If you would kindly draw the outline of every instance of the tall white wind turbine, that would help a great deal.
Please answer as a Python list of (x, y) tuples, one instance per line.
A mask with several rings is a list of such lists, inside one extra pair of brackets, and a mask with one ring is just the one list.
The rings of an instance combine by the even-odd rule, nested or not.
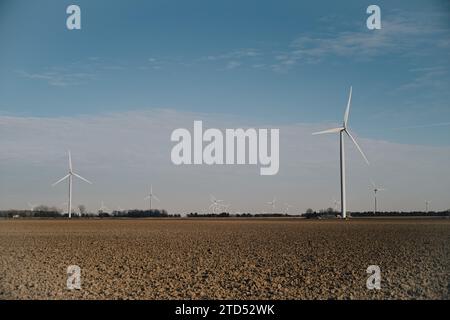
[(371, 183), (373, 187), (374, 195), (374, 216), (377, 212), (377, 193), (380, 191), (385, 191), (386, 189), (382, 187), (378, 186), (371, 180)]
[(350, 87), (350, 91), (347, 105), (344, 116), (343, 126), (314, 133), (312, 134), (315, 135), (329, 133), (339, 133), (340, 137), (340, 171), (341, 193), (341, 210), (342, 218), (346, 218), (346, 197), (345, 174), (345, 164), (344, 141), (344, 133), (351, 139), (363, 157), (367, 164), (370, 164), (367, 158), (355, 139), (351, 134), (348, 129), (348, 121), (351, 101), (352, 93), (352, 87)]
[(68, 152), (69, 166), (69, 170), (68, 174), (53, 184), (51, 185), (54, 186), (67, 179), (69, 179), (69, 192), (68, 209), (68, 213), (69, 219), (71, 218), (72, 208), (72, 184), (73, 176), (74, 176), (90, 184), (92, 184), (93, 183), (86, 179), (74, 172), (73, 172), (71, 156), (70, 149)]
[(160, 201), (158, 197), (153, 193), (152, 184), (150, 187), (150, 192), (145, 198), (145, 199), (149, 199), (150, 205), (150, 210), (152, 210), (152, 203), (153, 197), (156, 201)]

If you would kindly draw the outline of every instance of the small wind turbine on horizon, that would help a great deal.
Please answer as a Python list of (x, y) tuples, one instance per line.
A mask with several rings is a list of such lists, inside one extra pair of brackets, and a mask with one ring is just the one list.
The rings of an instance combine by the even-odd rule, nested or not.
[(101, 202), (101, 205), (98, 212), (101, 213), (107, 213), (109, 209), (109, 208), (105, 206), (103, 199)]
[(386, 191), (386, 189), (382, 187), (377, 186), (371, 179), (371, 183), (373, 187), (374, 195), (374, 216), (377, 212), (377, 192), (382, 191)]
[(426, 200), (425, 203), (425, 205), (426, 211), (424, 212), (428, 213), (429, 211), (429, 207), (430, 201)]
[(275, 207), (276, 199), (277, 198), (273, 197), (272, 201), (267, 202), (266, 204), (270, 205), (272, 209), (272, 213), (274, 213)]
[(345, 173), (345, 164), (344, 133), (350, 138), (357, 148), (363, 157), (367, 164), (370, 164), (367, 158), (355, 139), (350, 133), (348, 129), (348, 121), (351, 102), (352, 94), (352, 87), (350, 87), (350, 91), (347, 105), (344, 116), (343, 125), (342, 127), (335, 128), (313, 133), (315, 135), (330, 133), (339, 133), (340, 139), (340, 171), (341, 193), (341, 212), (342, 218), (346, 218), (347, 213), (346, 202), (346, 196)]
[(86, 179), (74, 172), (73, 173), (71, 154), (69, 149), (68, 154), (69, 166), (69, 170), (68, 174), (56, 182), (51, 185), (54, 186), (67, 179), (69, 179), (69, 187), (68, 194), (69, 192), (68, 199), (68, 215), (69, 219), (71, 218), (72, 208), (72, 184), (73, 176), (74, 176), (90, 184), (92, 184), (93, 183)]
[(283, 204), (285, 205), (285, 214), (289, 214), (289, 208), (290, 208), (293, 206), (288, 203)]
[(222, 204), (218, 207), (225, 211), (225, 210), (229, 210), (227, 211), (229, 212), (231, 205), (230, 203), (226, 204)]
[(210, 194), (210, 199), (211, 203), (208, 209), (212, 209), (214, 214), (216, 213), (216, 209), (220, 208), (222, 200), (217, 199), (215, 196), (211, 195)]
[(31, 210), (33, 212), (35, 209), (36, 205), (33, 204), (28, 202), (29, 203), (27, 203), (30, 208), (30, 212)]
[(152, 210), (152, 203), (153, 197), (156, 201), (160, 201), (158, 197), (153, 193), (152, 184), (150, 187), (150, 193), (144, 198), (145, 200), (149, 199), (150, 206), (150, 210)]
[(338, 212), (336, 211), (338, 211), (338, 207), (340, 203), (339, 199), (338, 201), (333, 195), (332, 199), (333, 203), (334, 207), (333, 205), (334, 211)]

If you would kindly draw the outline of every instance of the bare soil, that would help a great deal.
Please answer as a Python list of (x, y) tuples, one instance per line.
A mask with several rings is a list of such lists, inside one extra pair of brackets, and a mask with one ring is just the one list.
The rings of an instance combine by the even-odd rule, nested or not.
[[(379, 219), (327, 220), (277, 219), (198, 219), (75, 220), (0, 220), (0, 299), (449, 299), (450, 259), (450, 220), (438, 219)], [(367, 290), (366, 285), (367, 275), (366, 270), (369, 265), (378, 265), (381, 269), (381, 290)], [(81, 269), (81, 290), (68, 290), (66, 286), (68, 265), (78, 265)]]

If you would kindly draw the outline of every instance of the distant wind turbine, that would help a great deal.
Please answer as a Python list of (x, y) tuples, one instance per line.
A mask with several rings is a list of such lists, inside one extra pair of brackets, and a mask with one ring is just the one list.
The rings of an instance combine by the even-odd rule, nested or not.
[(332, 199), (334, 207), (333, 207), (336, 212), (338, 211), (338, 206), (340, 202), (339, 200), (338, 200), (334, 197), (332, 197)]
[(285, 205), (285, 213), (288, 214), (289, 212), (289, 208), (290, 208), (293, 206), (287, 203), (283, 204)]
[(211, 203), (208, 209), (212, 209), (214, 214), (215, 212), (216, 214), (216, 210), (220, 208), (222, 204), (220, 203), (224, 201), (222, 200), (220, 200), (215, 197), (216, 196), (210, 195), (210, 199)]
[(101, 205), (99, 209), (99, 213), (107, 213), (109, 209), (109, 208), (105, 206), (103, 199), (101, 202)]
[(27, 203), (30, 208), (30, 212), (31, 210), (33, 212), (35, 209), (36, 205), (33, 204), (28, 202), (29, 203)]
[(71, 156), (70, 149), (68, 152), (69, 166), (69, 170), (68, 174), (53, 184), (51, 185), (54, 186), (67, 179), (69, 179), (69, 192), (68, 209), (68, 213), (69, 219), (71, 218), (72, 208), (72, 182), (73, 176), (74, 176), (90, 184), (92, 184), (93, 183), (86, 179), (74, 172), (73, 172)]
[(277, 198), (273, 197), (273, 200), (266, 203), (266, 204), (270, 205), (272, 209), (272, 213), (274, 213), (275, 207), (276, 199)]
[(231, 206), (231, 205), (229, 202), (228, 204), (224, 204), (221, 206), (223, 209), (224, 210), (230, 210)]
[(382, 191), (386, 191), (386, 189), (382, 187), (377, 186), (371, 179), (371, 183), (373, 187), (374, 195), (374, 216), (377, 212), (377, 192)]
[(429, 207), (430, 201), (426, 200), (425, 203), (425, 205), (426, 211), (424, 212), (428, 213), (429, 209)]
[(145, 198), (145, 199), (149, 199), (150, 205), (150, 210), (152, 210), (152, 201), (153, 197), (156, 201), (160, 201), (158, 197), (153, 193), (152, 184), (150, 187), (150, 192)]
[(367, 164), (370, 164), (367, 158), (355, 139), (350, 133), (347, 126), (348, 122), (351, 101), (352, 93), (352, 87), (350, 87), (350, 91), (347, 105), (344, 116), (343, 126), (314, 133), (312, 134), (315, 135), (329, 133), (339, 133), (340, 137), (340, 167), (341, 189), (341, 210), (342, 218), (346, 218), (347, 211), (346, 206), (346, 197), (345, 174), (345, 164), (344, 141), (344, 132), (351, 139), (363, 157)]

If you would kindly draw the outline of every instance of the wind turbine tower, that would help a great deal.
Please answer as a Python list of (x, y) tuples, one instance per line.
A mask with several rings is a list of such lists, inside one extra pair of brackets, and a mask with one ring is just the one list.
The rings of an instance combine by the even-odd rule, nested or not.
[(215, 214), (217, 209), (221, 209), (220, 208), (222, 205), (223, 200), (216, 199), (216, 197), (212, 195), (210, 195), (210, 198), (211, 204), (208, 209), (212, 209), (213, 210), (213, 214)]
[(145, 199), (149, 199), (150, 206), (150, 210), (152, 210), (152, 203), (153, 197), (156, 201), (160, 201), (158, 197), (153, 193), (152, 184), (150, 187), (150, 192), (145, 198)]
[(273, 197), (272, 201), (267, 202), (267, 204), (271, 206), (272, 210), (272, 213), (274, 213), (275, 207), (276, 199), (277, 198)]
[(68, 151), (69, 169), (68, 174), (53, 184), (51, 186), (55, 186), (61, 182), (67, 179), (68, 179), (69, 183), (68, 186), (68, 215), (69, 219), (71, 218), (72, 208), (72, 183), (73, 177), (76, 177), (90, 184), (92, 184), (93, 183), (84, 178), (73, 171), (71, 156), (70, 150)]
[(372, 187), (373, 185), (374, 197), (374, 216), (377, 212), (377, 192), (381, 191), (385, 191), (386, 189), (381, 187), (377, 187), (377, 185), (372, 181), (371, 180)]
[(350, 87), (350, 91), (347, 106), (345, 111), (343, 123), (342, 127), (335, 128), (313, 133), (313, 135), (316, 135), (328, 133), (339, 133), (340, 139), (340, 174), (341, 196), (341, 212), (342, 218), (346, 218), (347, 214), (346, 201), (346, 192), (345, 169), (345, 158), (344, 139), (344, 135), (347, 135), (355, 145), (363, 157), (367, 164), (369, 164), (368, 160), (364, 153), (354, 138), (349, 131), (348, 126), (348, 121), (351, 101), (352, 95), (352, 87)]

